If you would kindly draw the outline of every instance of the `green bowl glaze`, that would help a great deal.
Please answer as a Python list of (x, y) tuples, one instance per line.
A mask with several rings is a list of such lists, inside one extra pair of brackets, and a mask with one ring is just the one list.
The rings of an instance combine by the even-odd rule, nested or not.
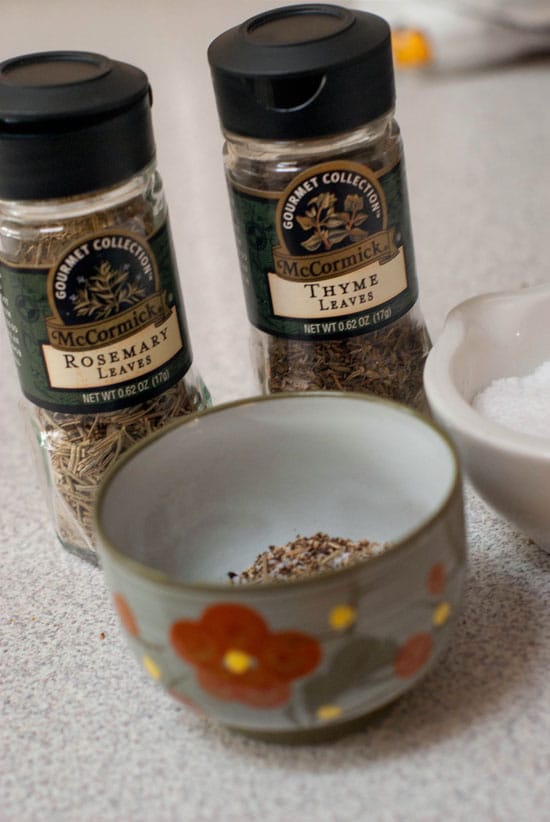
[[(96, 520), (102, 566), (129, 643), (144, 669), (177, 699), (232, 728), (270, 739), (303, 742), (345, 731), (413, 686), (433, 665), (447, 645), (459, 607), (464, 578), (466, 556), (460, 470), (454, 446), (439, 428), (409, 408), (366, 395), (327, 392), (259, 397), (218, 406), (179, 421), (133, 447), (106, 477), (99, 492)], [(232, 585), (227, 574), (244, 569), (271, 544), (281, 544), (321, 530), (336, 536), (393, 543), (384, 554), (319, 576), (259, 585)]]

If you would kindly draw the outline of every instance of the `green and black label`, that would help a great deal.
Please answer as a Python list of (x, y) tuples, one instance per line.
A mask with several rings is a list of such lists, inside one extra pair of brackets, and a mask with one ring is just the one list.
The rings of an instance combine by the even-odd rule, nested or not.
[(191, 353), (168, 225), (148, 239), (130, 232), (114, 229), (87, 236), (67, 249), (51, 268), (16, 266), (0, 259), (0, 287), (10, 340), (24, 395), (35, 404), (53, 410), (80, 413), (109, 411), (143, 402), (166, 389), (186, 373), (191, 363)]
[(264, 192), (230, 185), (232, 209), (250, 322), (259, 329), (275, 335), (299, 339), (331, 339), (366, 333), (378, 329), (406, 314), (416, 301), (418, 294), (404, 172), (401, 163), (376, 173), (362, 164), (346, 161), (334, 161), (311, 167), (293, 179), (282, 193)]

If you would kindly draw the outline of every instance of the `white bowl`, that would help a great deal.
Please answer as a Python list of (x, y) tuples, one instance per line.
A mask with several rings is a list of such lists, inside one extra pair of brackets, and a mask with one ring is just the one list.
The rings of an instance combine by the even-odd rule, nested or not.
[(466, 473), (479, 493), (492, 507), (545, 550), (550, 552), (550, 430), (548, 438), (512, 430), (481, 415), (472, 406), (473, 398), (495, 379), (531, 374), (539, 364), (550, 359), (550, 286), (544, 285), (519, 290), (481, 295), (468, 300), (454, 308), (447, 317), (443, 330), (427, 359), (424, 375), (425, 390), (433, 416), (449, 433), (458, 447)]

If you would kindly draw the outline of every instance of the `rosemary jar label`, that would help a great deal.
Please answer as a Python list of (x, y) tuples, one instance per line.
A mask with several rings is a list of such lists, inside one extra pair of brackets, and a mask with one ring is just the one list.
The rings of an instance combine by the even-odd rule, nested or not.
[(150, 399), (182, 378), (191, 365), (190, 349), (174, 263), (168, 226), (164, 225), (148, 240), (127, 230), (115, 229), (81, 237), (49, 268), (14, 265), (0, 259), (0, 282), (13, 350), (23, 391), (27, 398), (37, 405), (51, 410), (82, 413), (117, 410)]
[(410, 223), (401, 162), (376, 172), (361, 163), (349, 161), (333, 161), (311, 166), (294, 178), (281, 194), (230, 185), (231, 197), (250, 320), (259, 330), (294, 339), (338, 339), (374, 331), (400, 318), (412, 308), (418, 295), (411, 239)]

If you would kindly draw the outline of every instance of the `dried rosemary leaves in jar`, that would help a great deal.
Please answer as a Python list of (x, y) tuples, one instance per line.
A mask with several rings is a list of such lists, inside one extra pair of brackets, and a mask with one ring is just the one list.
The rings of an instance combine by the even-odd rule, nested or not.
[(0, 284), (10, 340), (40, 459), (44, 467), (56, 531), (65, 548), (96, 562), (92, 516), (97, 487), (107, 469), (127, 447), (172, 419), (197, 410), (209, 402), (208, 393), (193, 367), (161, 179), (157, 171), (150, 110), (151, 98), (147, 76), (137, 68), (92, 53), (52, 52), (21, 57), (0, 64)]
[(222, 34), (210, 45), (209, 56), (220, 119), (225, 135), (225, 164), (252, 335), (254, 360), (264, 392), (303, 390), (361, 390), (424, 408), (422, 371), (430, 344), (419, 305), (401, 140), (393, 112), (395, 98), (389, 25), (378, 16), (330, 5), (312, 4), (274, 9)]

